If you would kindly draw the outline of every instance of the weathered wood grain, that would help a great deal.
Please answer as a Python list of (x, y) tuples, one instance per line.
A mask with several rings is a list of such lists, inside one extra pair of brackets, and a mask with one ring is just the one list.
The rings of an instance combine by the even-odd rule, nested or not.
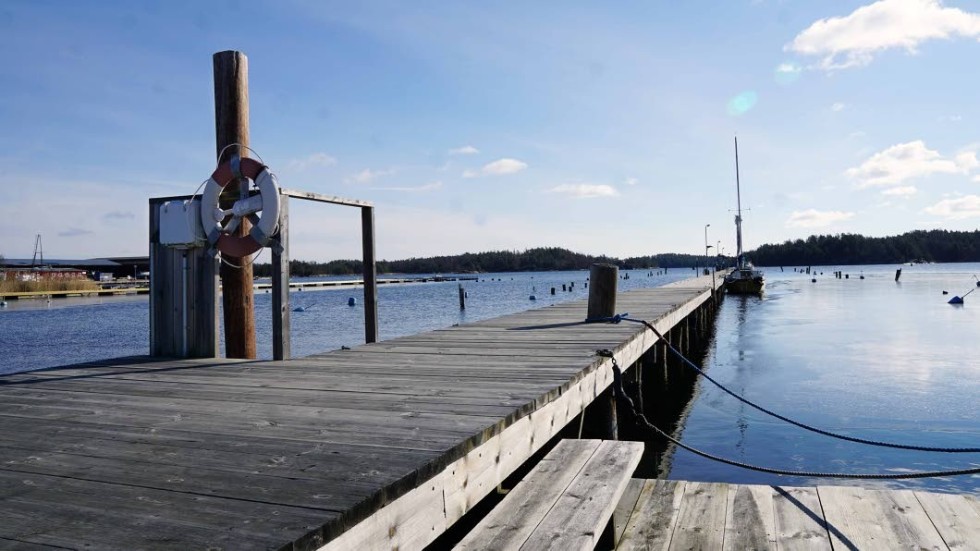
[(950, 550), (965, 550), (975, 548), (980, 544), (980, 509), (974, 507), (977, 503), (976, 498), (972, 496), (941, 494), (916, 491), (914, 495), (933, 525), (941, 535), (944, 542)]
[(775, 517), (773, 501), (773, 492), (771, 487), (754, 485), (730, 485), (728, 492), (728, 500), (724, 540), (724, 549), (734, 551), (771, 549), (776, 548), (776, 540)]
[(519, 548), (527, 539), (599, 447), (599, 440), (586, 440), (578, 441), (564, 440), (553, 449), (458, 545), (455, 549), (464, 550), (477, 549), (502, 550)]
[(663, 551), (669, 548), (686, 488), (686, 482), (659, 480), (646, 480), (636, 503), (636, 508), (630, 518), (618, 548), (627, 551), (637, 550)]
[(845, 549), (946, 549), (946, 546), (918, 503), (910, 493), (895, 491), (882, 491), (843, 486), (822, 486), (818, 489), (833, 547)]
[(533, 550), (543, 549), (580, 550), (584, 551), (594, 549), (605, 527), (608, 523), (642, 455), (643, 444), (639, 442), (604, 441), (598, 447), (594, 454), (562, 493), (552, 508), (523, 544), (520, 549)]
[(725, 484), (698, 482), (688, 482), (685, 487), (682, 501), (680, 506), (669, 549), (674, 550), (701, 549), (722, 549), (724, 545), (725, 524), (727, 509), (727, 500), (728, 488)]

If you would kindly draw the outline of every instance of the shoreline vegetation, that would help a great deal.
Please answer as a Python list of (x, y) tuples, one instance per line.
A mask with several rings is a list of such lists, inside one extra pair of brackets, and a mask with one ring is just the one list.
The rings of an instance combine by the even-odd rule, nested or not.
[(52, 279), (42, 279), (38, 280), (20, 281), (12, 280), (4, 281), (0, 279), (0, 294), (5, 293), (38, 292), (73, 291), (97, 291), (102, 288), (97, 282), (87, 279), (68, 279), (64, 280)]
[[(855, 234), (817, 235), (778, 244), (767, 244), (747, 253), (747, 257), (758, 266), (850, 265), (964, 262), (980, 262), (980, 231), (964, 232), (941, 230), (917, 230), (897, 236), (883, 237), (867, 237)], [(651, 269), (688, 268), (705, 265), (704, 255), (668, 253), (620, 259), (612, 257), (587, 255), (556, 247), (547, 247), (516, 251), (496, 251), (377, 262), (377, 271), (384, 274), (397, 273), (411, 274), (434, 273), (476, 273), (586, 270), (592, 263), (601, 262), (616, 264), (622, 269)], [(289, 264), (292, 276), (303, 277), (326, 275), (356, 275), (362, 272), (361, 260), (335, 260), (328, 262), (293, 261)], [(253, 268), (255, 277), (271, 277), (271, 264), (255, 264)], [(731, 265), (733, 258), (709, 256), (710, 263)]]

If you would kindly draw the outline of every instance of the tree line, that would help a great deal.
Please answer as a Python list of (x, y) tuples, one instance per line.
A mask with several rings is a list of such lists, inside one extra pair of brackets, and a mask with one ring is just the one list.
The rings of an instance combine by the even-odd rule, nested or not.
[(980, 231), (915, 230), (897, 236), (881, 237), (870, 237), (854, 234), (818, 235), (777, 244), (765, 244), (747, 254), (755, 264), (763, 266), (809, 265), (889, 264), (913, 262), (980, 262)]
[[(765, 244), (746, 254), (755, 264), (763, 266), (881, 264), (916, 262), (980, 262), (980, 231), (964, 232), (941, 230), (918, 230), (891, 237), (867, 237), (855, 234), (817, 235), (778, 244)], [(555, 246), (517, 251), (494, 251), (377, 262), (378, 273), (470, 273), (583, 270), (598, 262), (615, 264), (623, 269), (686, 268), (705, 265), (705, 257), (700, 255), (665, 253), (624, 258), (586, 255)], [(326, 262), (291, 260), (290, 271), (293, 276), (357, 275), (362, 273), (362, 261), (349, 259)], [(253, 267), (256, 277), (271, 276), (271, 265), (257, 264)], [(711, 263), (730, 264), (731, 258), (710, 257)]]
[[(623, 269), (638, 269), (686, 267), (704, 264), (704, 256), (671, 253), (621, 259), (602, 255), (596, 256), (573, 252), (562, 247), (532, 248), (524, 251), (494, 251), (388, 261), (380, 260), (376, 262), (377, 272), (382, 273), (426, 274), (431, 273), (475, 273), (541, 271), (564, 271), (588, 269), (593, 263), (612, 263)], [(362, 261), (346, 259), (321, 263), (297, 260), (290, 260), (290, 274), (299, 277), (326, 275), (356, 275), (362, 273)], [(252, 271), (256, 277), (271, 277), (271, 264), (255, 264)]]

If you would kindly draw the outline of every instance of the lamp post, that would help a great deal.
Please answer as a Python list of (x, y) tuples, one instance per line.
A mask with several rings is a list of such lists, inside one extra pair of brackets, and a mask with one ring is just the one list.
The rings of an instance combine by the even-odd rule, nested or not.
[(710, 226), (710, 224), (706, 224), (704, 229), (705, 243), (705, 268), (707, 271), (708, 265), (708, 256), (709, 250), (711, 246), (708, 243), (708, 229)]

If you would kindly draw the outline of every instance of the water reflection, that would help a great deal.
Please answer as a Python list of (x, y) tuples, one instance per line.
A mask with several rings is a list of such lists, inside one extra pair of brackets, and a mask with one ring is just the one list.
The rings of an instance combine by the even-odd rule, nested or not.
[[(703, 364), (719, 382), (772, 410), (820, 427), (862, 437), (937, 446), (974, 447), (980, 443), (980, 365), (977, 361), (980, 299), (957, 309), (947, 304), (941, 290), (973, 285), (972, 274), (980, 271), (980, 264), (906, 267), (898, 284), (893, 281), (895, 267), (821, 267), (824, 276), (793, 272), (767, 271), (767, 293), (762, 297), (726, 296), (717, 314), (715, 333)], [(763, 416), (708, 384), (701, 386), (685, 422), (683, 442), (709, 452), (768, 466), (811, 470), (859, 472), (963, 468), (980, 462), (977, 454), (940, 454), (889, 450), (830, 440)], [(775, 477), (711, 463), (680, 450), (673, 459), (670, 478), (774, 484), (808, 484), (814, 481)], [(916, 482), (892, 482), (891, 486), (974, 491), (980, 488), (980, 476)], [(829, 275), (839, 269), (853, 277), (837, 279)]]

